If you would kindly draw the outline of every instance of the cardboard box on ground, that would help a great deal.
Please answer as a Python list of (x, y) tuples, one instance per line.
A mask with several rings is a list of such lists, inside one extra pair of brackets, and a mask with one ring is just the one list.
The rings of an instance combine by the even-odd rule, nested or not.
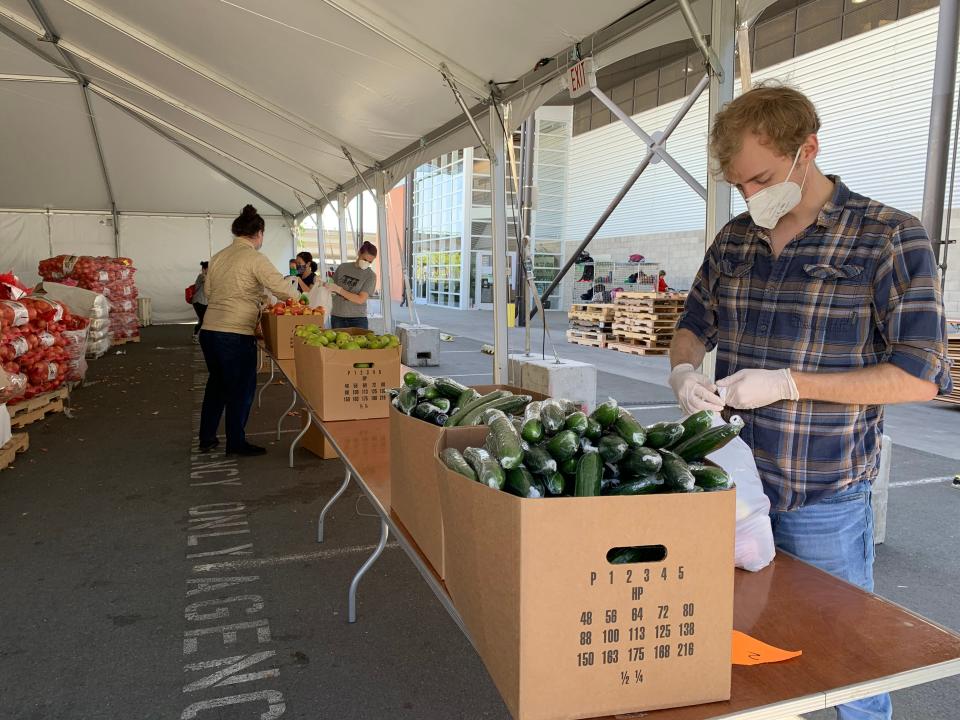
[[(452, 428), (441, 435), (434, 453), (443, 519), (445, 583), (476, 648), (513, 716), (522, 720), (567, 720), (721, 701), (730, 698), (734, 563), (735, 491), (580, 498), (523, 499), (470, 480), (444, 467), (437, 454), (445, 447), (483, 447), (487, 427)], [(611, 566), (605, 559), (611, 547), (650, 546), (651, 562)]]
[[(445, 575), (443, 525), (440, 501), (437, 468), (433, 458), (439, 438), (445, 432), (443, 428), (404, 414), (390, 405), (391, 456), (390, 461), (392, 509), (441, 579)], [(545, 399), (543, 395), (508, 385), (479, 385), (471, 387), (482, 395), (500, 389), (506, 389), (516, 394), (529, 394), (536, 400)]]
[[(388, 390), (401, 384), (400, 358), (401, 348), (343, 350), (308, 345), (298, 338), (294, 344), (297, 387), (321, 420), (330, 421), (382, 418), (389, 417), (390, 403)], [(341, 331), (356, 336), (367, 334), (366, 330), (350, 328)]]

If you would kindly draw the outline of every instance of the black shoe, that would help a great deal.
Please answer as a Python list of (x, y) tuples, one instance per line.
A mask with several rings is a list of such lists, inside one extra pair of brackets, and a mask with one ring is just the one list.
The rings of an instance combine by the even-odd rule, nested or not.
[(219, 439), (215, 439), (209, 443), (199, 443), (198, 449), (200, 453), (207, 453), (213, 450), (218, 447), (220, 443)]
[(248, 443), (246, 443), (238, 448), (227, 448), (226, 455), (255, 456), (265, 455), (267, 452), (266, 448)]

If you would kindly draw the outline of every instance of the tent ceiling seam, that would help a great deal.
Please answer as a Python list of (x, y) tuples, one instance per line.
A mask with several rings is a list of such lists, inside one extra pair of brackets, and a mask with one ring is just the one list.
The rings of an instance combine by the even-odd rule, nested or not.
[(211, 69), (198, 63), (190, 62), (177, 54), (175, 50), (131, 24), (127, 23), (84, 0), (63, 0), (68, 4), (114, 30), (124, 35), (221, 88), (256, 106), (274, 116), (310, 134), (335, 148), (345, 145), (366, 164), (374, 164), (376, 160), (361, 149), (356, 147), (318, 126), (276, 105), (268, 100), (230, 80)]

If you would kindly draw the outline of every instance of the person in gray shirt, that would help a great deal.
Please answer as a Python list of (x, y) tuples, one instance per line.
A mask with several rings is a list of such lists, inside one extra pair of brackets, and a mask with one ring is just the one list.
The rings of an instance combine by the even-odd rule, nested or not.
[(367, 300), (376, 289), (377, 277), (371, 266), (377, 255), (377, 247), (366, 241), (359, 247), (357, 261), (342, 263), (335, 272), (332, 283), (326, 287), (334, 294), (331, 321), (331, 329), (354, 327), (368, 329)]

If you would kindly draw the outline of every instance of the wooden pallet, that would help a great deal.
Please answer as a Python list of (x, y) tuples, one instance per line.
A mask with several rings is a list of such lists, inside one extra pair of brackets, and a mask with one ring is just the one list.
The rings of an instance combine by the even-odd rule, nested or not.
[(639, 345), (629, 344), (617, 342), (608, 342), (607, 348), (615, 350), (620, 352), (637, 355), (665, 355), (669, 353), (669, 347), (647, 347)]
[[(936, 397), (935, 399), (945, 403), (956, 405), (960, 405), (960, 336), (952, 335), (948, 336), (947, 349), (948, 356), (952, 361), (951, 375), (954, 387), (950, 395)], [(957, 320), (947, 320), (948, 324), (956, 324)]]
[(573, 320), (585, 320), (590, 321), (613, 322), (616, 306), (612, 304), (592, 303), (579, 303), (572, 304), (568, 313), (568, 319)]
[(0, 470), (6, 469), (14, 463), (17, 454), (24, 452), (29, 448), (29, 440), (28, 433), (14, 433), (9, 441), (0, 448)]
[(21, 429), (32, 423), (43, 419), (48, 413), (63, 412), (64, 408), (64, 402), (70, 397), (67, 388), (60, 388), (54, 391), (39, 395), (12, 406), (7, 405), (11, 419), (11, 426), (15, 429)]
[(577, 330), (572, 329), (567, 331), (566, 336), (567, 341), (576, 344), (601, 348), (606, 348), (610, 336), (605, 332)]
[(591, 331), (609, 333), (613, 330), (613, 322), (609, 321), (590, 321), (586, 320), (572, 319), (569, 323), (569, 329), (580, 331)]
[(142, 338), (138, 335), (133, 337), (121, 338), (116, 338), (112, 340), (111, 347), (120, 346), (124, 345), (128, 343), (140, 343)]
[(612, 333), (613, 339), (619, 342), (628, 343), (632, 342), (639, 345), (645, 345), (651, 347), (659, 346), (668, 347), (672, 339), (672, 335), (665, 336), (649, 333), (617, 330)]

